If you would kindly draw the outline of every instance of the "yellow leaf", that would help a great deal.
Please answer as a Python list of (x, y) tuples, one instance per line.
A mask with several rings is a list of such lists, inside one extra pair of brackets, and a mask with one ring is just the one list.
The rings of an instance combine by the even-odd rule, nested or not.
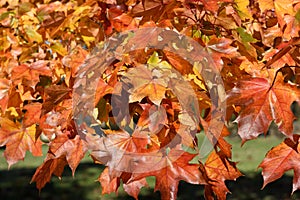
[(95, 41), (95, 37), (83, 36), (82, 37), (85, 43), (88, 47), (90, 46), (90, 42), (94, 42)]
[(25, 31), (28, 37), (32, 42), (34, 41), (39, 43), (43, 42), (43, 38), (42, 37), (37, 31), (32, 28), (34, 27), (28, 26), (23, 27), (25, 28)]
[(252, 17), (251, 13), (250, 13), (248, 8), (249, 4), (249, 0), (234, 0), (235, 4), (237, 5), (238, 13), (242, 20), (248, 19), (252, 19)]
[(17, 112), (15, 107), (10, 107), (6, 110), (11, 112), (10, 113), (10, 114), (15, 117), (17, 118), (19, 116), (18, 112)]
[(274, 9), (274, 4), (273, 0), (265, 0), (261, 1), (258, 1), (258, 2), (261, 12), (264, 12), (266, 10), (270, 10)]
[(68, 52), (67, 51), (63, 46), (61, 43), (58, 42), (56, 43), (52, 45), (51, 44), (51, 49), (59, 54), (63, 56), (67, 55)]
[(293, 7), (293, 2), (288, 0), (289, 1), (285, 0), (275, 0), (274, 2), (275, 6), (275, 10), (277, 14), (277, 15), (281, 14), (283, 18), (284, 14), (288, 14), (294, 16), (295, 14)]

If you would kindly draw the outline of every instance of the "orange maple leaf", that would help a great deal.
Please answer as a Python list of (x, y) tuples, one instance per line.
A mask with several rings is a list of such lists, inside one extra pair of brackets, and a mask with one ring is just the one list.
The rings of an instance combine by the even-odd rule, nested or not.
[(225, 155), (220, 152), (216, 153), (218, 152), (213, 151), (209, 156), (206, 161), (205, 166), (206, 173), (209, 180), (208, 182), (209, 184), (205, 186), (205, 195), (206, 199), (214, 199), (213, 197), (213, 193), (215, 193), (219, 200), (224, 200), (226, 199), (226, 195), (229, 191), (225, 184), (225, 180), (234, 180), (242, 175), (236, 167), (235, 163), (228, 160)]
[(149, 176), (155, 176), (156, 178), (155, 191), (159, 190), (161, 194), (161, 199), (166, 200), (175, 200), (177, 196), (178, 187), (179, 181), (182, 180), (192, 184), (207, 184), (206, 180), (203, 175), (199, 169), (201, 164), (188, 164), (196, 155), (185, 152), (179, 149), (171, 149), (167, 156), (163, 156), (159, 162), (155, 166), (159, 169), (153, 171), (154, 168), (142, 174), (133, 174), (133, 180), (138, 180), (141, 178)]
[(0, 117), (0, 146), (6, 145), (6, 148), (4, 152), (4, 155), (8, 163), (9, 167), (19, 161), (24, 159), (25, 155), (28, 150), (35, 156), (42, 156), (42, 143), (38, 138), (36, 141), (36, 130), (35, 125), (25, 128), (22, 124), (18, 122), (14, 122), (8, 119)]
[(245, 80), (241, 80), (231, 91), (228, 96), (228, 105), (240, 105), (242, 108), (239, 116), (236, 120), (239, 128), (238, 133), (242, 138), (243, 142), (255, 138), (262, 133), (266, 133), (270, 124), (273, 120), (279, 126), (279, 130), (288, 137), (292, 137), (294, 115), (290, 107), (294, 101), (299, 101), (300, 91), (296, 86), (288, 83), (283, 83), (283, 76), (278, 76), (276, 81), (272, 88), (269, 81), (264, 78), (253, 78)]
[(294, 142), (289, 139), (286, 139), (281, 143), (277, 146), (273, 148), (268, 152), (266, 156), (262, 162), (259, 166), (263, 169), (262, 173), (264, 180), (263, 188), (269, 183), (279, 178), (287, 171), (292, 169), (294, 170), (293, 189), (292, 193), (299, 189), (300, 189), (300, 155), (299, 153), (300, 149), (300, 145), (299, 143), (300, 139), (300, 135), (294, 135)]

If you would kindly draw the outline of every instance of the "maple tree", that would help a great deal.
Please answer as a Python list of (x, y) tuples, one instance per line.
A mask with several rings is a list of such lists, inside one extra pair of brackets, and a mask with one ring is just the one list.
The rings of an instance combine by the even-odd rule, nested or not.
[[(160, 191), (162, 199), (176, 199), (179, 181), (205, 185), (205, 199), (225, 199), (228, 192), (225, 181), (237, 179), (241, 174), (231, 156), (231, 146), (224, 138), (230, 135), (226, 125), (231, 121), (237, 123), (239, 135), (244, 143), (268, 132), (270, 124), (274, 122), (286, 139), (268, 152), (260, 165), (265, 185), (279, 178), (288, 170), (294, 169), (293, 192), (300, 189), (300, 156), (299, 133), (292, 127), (296, 118), (290, 106), (300, 101), (300, 3), (296, 0), (144, 0), (84, 0), (74, 1), (0, 0), (0, 146), (5, 146), (4, 156), (10, 166), (25, 158), (26, 151), (30, 151), (34, 156), (42, 156), (42, 145), (48, 145), (48, 151), (44, 162), (36, 171), (32, 178), (38, 189), (42, 189), (51, 179), (52, 175), (60, 177), (68, 164), (73, 174), (85, 154), (89, 153), (94, 162), (107, 166), (97, 179), (102, 184), (102, 194), (117, 192), (121, 182), (127, 193), (137, 199), (140, 189), (148, 185), (146, 178), (153, 175), (156, 179), (155, 189)], [(200, 140), (203, 134), (210, 145), (205, 151), (206, 143)], [(204, 163), (202, 158), (208, 153), (208, 157)]]

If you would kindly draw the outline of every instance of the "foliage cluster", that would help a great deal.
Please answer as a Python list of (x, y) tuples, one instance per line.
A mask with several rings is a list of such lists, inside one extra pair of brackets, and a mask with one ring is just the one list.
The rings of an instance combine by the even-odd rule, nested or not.
[[(290, 106), (299, 103), (300, 97), (300, 59), (300, 40), (299, 36), (300, 24), (300, 3), (296, 0), (123, 0), (54, 1), (15, 0), (10, 1), (0, 0), (0, 146), (5, 146), (4, 156), (10, 166), (23, 159), (27, 150), (35, 156), (42, 156), (41, 146), (47, 144), (49, 149), (43, 164), (37, 169), (32, 179), (38, 189), (43, 188), (53, 175), (60, 177), (66, 164), (72, 169), (73, 175), (80, 161), (89, 150), (95, 163), (105, 164), (106, 168), (99, 177), (103, 193), (117, 192), (122, 181), (125, 192), (137, 199), (140, 189), (147, 185), (146, 176), (156, 176), (155, 190), (159, 190), (163, 199), (176, 199), (179, 180), (194, 184), (205, 184), (205, 199), (225, 199), (228, 191), (224, 180), (234, 180), (242, 175), (231, 158), (231, 146), (223, 139), (230, 134), (225, 125), (222, 129), (221, 135), (215, 135), (214, 129), (233, 121), (238, 124), (238, 133), (242, 139), (242, 143), (267, 133), (270, 124), (274, 122), (286, 139), (279, 145), (270, 150), (260, 165), (265, 185), (281, 177), (286, 170), (294, 169), (293, 192), (300, 189), (300, 137), (293, 129), (293, 123), (296, 118)], [(102, 45), (104, 40), (116, 33), (148, 27), (169, 29), (191, 38), (203, 47), (204, 51), (211, 55), (215, 69), (221, 75), (225, 89), (224, 93), (218, 85), (211, 86), (200, 72), (203, 67), (198, 63), (191, 64), (181, 57), (164, 49), (149, 49), (135, 50), (114, 60), (101, 74), (97, 85), (95, 98), (87, 96), (86, 100), (92, 102), (95, 108), (93, 114), (105, 137), (95, 140), (95, 130), (91, 128), (84, 138), (76, 125), (73, 113), (74, 100), (79, 97), (73, 91), (80, 85), (87, 84), (92, 73), (86, 74), (79, 85), (77, 79), (83, 72), (82, 65), (85, 59), (90, 61), (99, 55), (92, 50)], [(177, 87), (176, 95), (169, 88), (175, 74), (166, 73), (170, 68), (179, 72), (183, 81), (188, 82), (196, 96), (199, 107), (200, 121), (193, 119), (190, 112), (186, 112), (180, 102), (191, 104), (186, 87)], [(120, 149), (130, 153), (147, 153), (150, 160), (162, 168), (158, 170), (140, 173), (138, 169), (152, 167), (138, 162), (132, 167), (132, 157), (116, 155), (109, 144), (111, 142)], [(119, 85), (126, 87), (129, 109), (129, 117), (125, 117), (121, 106), (118, 117), (112, 117), (111, 95)], [(226, 116), (218, 118), (218, 123), (214, 124), (212, 116), (216, 109), (211, 96), (215, 90), (226, 100)], [(199, 154), (201, 146), (200, 134), (204, 134), (214, 143), (214, 149), (203, 164)], [(189, 48), (180, 44), (180, 38), (175, 38), (178, 52), (185, 51)], [(163, 155), (159, 150), (175, 139), (177, 144), (169, 146)], [(147, 35), (139, 37), (138, 43), (147, 43)], [(148, 65), (155, 76), (141, 66)], [(125, 125), (126, 130), (119, 130), (117, 124)], [(133, 167), (130, 172), (118, 170)]]

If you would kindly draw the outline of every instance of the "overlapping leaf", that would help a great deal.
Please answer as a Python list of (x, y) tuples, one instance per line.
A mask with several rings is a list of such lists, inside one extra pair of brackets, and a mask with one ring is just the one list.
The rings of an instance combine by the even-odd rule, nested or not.
[(134, 177), (135, 179), (147, 176), (155, 176), (156, 178), (155, 190), (159, 190), (161, 193), (161, 199), (170, 199), (174, 200), (177, 196), (178, 186), (179, 180), (183, 180), (189, 183), (196, 184), (206, 184), (206, 180), (200, 170), (200, 165), (196, 164), (189, 164), (189, 162), (196, 156), (180, 150), (172, 149), (166, 157), (164, 157), (157, 163), (156, 168), (159, 168), (159, 170), (149, 170), (149, 172)]
[(65, 166), (69, 165), (72, 171), (73, 175), (74, 175), (76, 169), (79, 163), (84, 156), (87, 149), (85, 143), (81, 140), (79, 136), (75, 136), (75, 138), (71, 139), (67, 132), (59, 134), (50, 144), (50, 148), (44, 162), (36, 171), (32, 178), (31, 182), (36, 182), (37, 189), (40, 189), (44, 187), (46, 183), (50, 181), (53, 174), (59, 177), (61, 177), (63, 171)]
[(212, 152), (208, 158), (205, 164), (205, 169), (207, 173), (207, 176), (209, 180), (209, 185), (205, 185), (205, 195), (207, 199), (214, 199), (214, 193), (218, 198), (219, 199), (224, 200), (226, 199), (226, 195), (229, 191), (225, 184), (225, 180), (235, 180), (242, 175), (236, 167), (235, 163), (228, 160), (224, 154), (220, 153)]
[[(37, 3), (24, 1), (0, 1), (0, 142), (0, 146), (7, 146), (4, 155), (10, 166), (23, 158), (28, 150), (34, 155), (41, 155), (41, 143), (40, 138), (49, 145), (49, 151), (44, 162), (37, 170), (32, 179), (40, 190), (50, 180), (52, 175), (61, 176), (65, 165), (71, 166), (73, 174), (88, 147), (93, 150), (92, 155), (95, 161), (107, 165), (99, 179), (104, 193), (117, 192), (122, 181), (125, 192), (137, 199), (141, 188), (147, 185), (145, 178), (149, 176), (156, 176), (156, 189), (161, 192), (162, 199), (176, 199), (178, 182), (182, 180), (196, 184), (205, 184), (205, 194), (207, 199), (225, 199), (228, 191), (224, 181), (236, 179), (241, 174), (230, 160), (232, 147), (222, 138), (229, 134), (224, 124), (234, 115), (238, 116), (239, 133), (244, 142), (266, 132), (272, 120), (278, 125), (280, 131), (289, 138), (269, 152), (261, 165), (266, 184), (280, 177), (285, 170), (294, 169), (294, 180), (293, 191), (299, 189), (299, 169), (298, 165), (299, 137), (292, 134), (294, 116), (290, 108), (293, 101), (299, 101), (299, 43), (300, 3), (296, 0), (253, 0), (188, 0), (184, 1), (132, 0), (118, 2), (114, 0), (100, 1), (46, 1)], [(213, 115), (216, 109), (211, 107), (216, 104), (213, 95), (215, 87), (220, 91), (221, 82), (205, 82), (210, 70), (207, 66), (185, 60), (184, 52), (198, 58), (203, 57), (202, 52), (195, 52), (193, 46), (185, 45), (185, 40), (175, 34), (166, 35), (148, 32), (137, 36), (128, 43), (129, 37), (122, 41), (117, 41), (119, 49), (125, 44), (145, 46), (151, 44), (154, 48), (140, 49), (119, 57), (104, 71), (97, 73), (97, 61), (102, 55), (96, 55), (91, 63), (80, 67), (96, 45), (102, 46), (103, 40), (115, 33), (144, 27), (158, 27), (170, 29), (193, 38), (209, 52), (215, 67), (222, 75), (226, 91), (230, 91), (228, 97), (229, 108), (226, 117)], [(85, 134), (76, 129), (72, 116), (73, 100), (78, 98), (72, 89), (76, 80), (81, 79), (82, 72), (92, 64), (96, 65), (91, 68), (86, 79), (80, 82), (84, 85), (97, 75), (99, 80), (95, 85), (96, 95), (86, 97), (87, 101), (94, 101), (95, 124), (85, 128), (90, 132), (84, 138), (79, 138)], [(205, 164), (188, 164), (198, 154), (199, 142), (195, 137), (200, 128), (200, 120), (206, 135), (218, 151), (211, 154)], [(125, 123), (125, 130), (101, 130), (106, 137), (95, 139), (90, 136), (97, 132), (94, 127), (121, 129)], [(112, 112), (111, 94), (115, 92), (116, 99), (118, 114)], [(180, 56), (161, 45), (161, 40), (168, 41)], [(182, 145), (190, 147), (197, 154), (190, 154), (177, 148)], [(146, 34), (154, 34), (158, 39), (150, 42)], [(122, 93), (117, 89), (122, 85)], [(83, 115), (89, 111), (81, 110)], [(129, 108), (129, 115), (126, 109), (127, 104)]]

